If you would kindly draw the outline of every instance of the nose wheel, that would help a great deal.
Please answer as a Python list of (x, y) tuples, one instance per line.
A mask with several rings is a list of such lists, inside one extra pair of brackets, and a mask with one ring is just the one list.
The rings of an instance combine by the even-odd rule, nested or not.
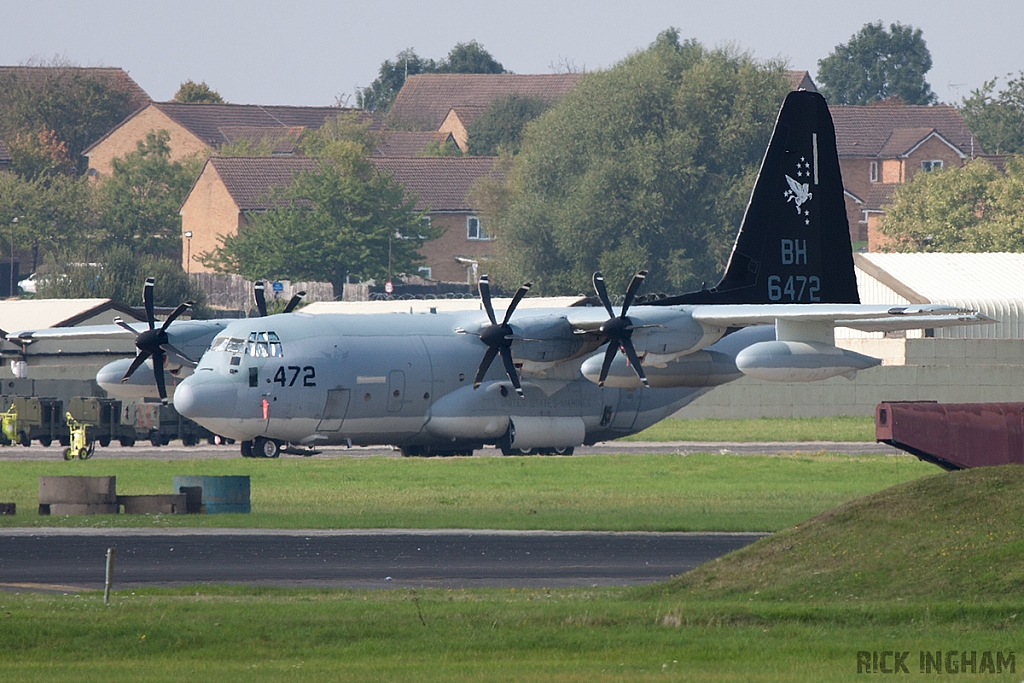
[(241, 453), (243, 457), (270, 458), (275, 458), (279, 457), (281, 450), (281, 443), (275, 440), (262, 437), (257, 437), (254, 441), (241, 441)]

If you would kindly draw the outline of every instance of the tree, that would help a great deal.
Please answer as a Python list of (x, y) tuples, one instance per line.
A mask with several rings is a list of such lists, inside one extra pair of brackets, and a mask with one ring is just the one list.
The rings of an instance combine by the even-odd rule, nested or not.
[(830, 55), (819, 61), (817, 75), (821, 92), (831, 104), (865, 105), (875, 101), (896, 97), (908, 104), (933, 104), (938, 100), (924, 77), (932, 66), (932, 60), (920, 29), (898, 23), (891, 24), (888, 32), (879, 21), (867, 24), (845, 44), (838, 45)]
[(506, 73), (502, 65), (495, 60), (480, 44), (473, 40), (467, 43), (459, 43), (454, 46), (445, 59), (437, 62), (431, 59), (420, 58), (411, 47), (397, 54), (394, 62), (386, 59), (380, 67), (377, 78), (366, 88), (358, 89), (356, 94), (357, 106), (372, 111), (386, 112), (402, 87), (408, 76), (427, 73)]
[(1024, 158), (1012, 157), (1007, 160), (1004, 174), (983, 159), (973, 159), (962, 167), (927, 173), (917, 173), (914, 178), (897, 189), (879, 227), (880, 231), (890, 239), (889, 248), (902, 252), (1024, 252)]
[(269, 196), (270, 210), (248, 216), (249, 223), (236, 234), (221, 238), (221, 246), (213, 252), (199, 255), (203, 263), (221, 272), (238, 273), (250, 279), (258, 278), (331, 281), (339, 292), (348, 278), (384, 279), (390, 270), (395, 273), (413, 272), (422, 259), (417, 252), (422, 238), (434, 237), (437, 233), (421, 225), (422, 214), (413, 210), (413, 200), (405, 196), (404, 188), (390, 177), (381, 174), (355, 150), (349, 149), (332, 158), (321, 159), (315, 171), (297, 174), (290, 186)]
[(183, 103), (210, 103), (221, 104), (225, 101), (218, 92), (211, 89), (205, 82), (196, 83), (190, 79), (181, 83), (178, 90), (173, 97), (173, 101)]
[(529, 127), (503, 191), (482, 192), (484, 215), (491, 219), (501, 260), (492, 271), (503, 286), (512, 288), (529, 279), (544, 295), (589, 292), (592, 272), (602, 269), (611, 288), (621, 290), (639, 268), (650, 268), (647, 291), (690, 289), (720, 276), (781, 103), (788, 89), (782, 62), (759, 63), (730, 49), (708, 50), (695, 41), (680, 42), (676, 30), (667, 30), (646, 50), (632, 55), (608, 71), (590, 74), (570, 93)]
[(29, 180), (39, 177), (73, 173), (74, 165), (68, 154), (66, 142), (59, 140), (55, 132), (43, 126), (38, 132), (18, 134), (8, 145), (12, 160), (11, 170), (18, 175)]
[(0, 76), (0, 139), (13, 140), (20, 134), (36, 134), (45, 129), (54, 132), (58, 140), (66, 143), (68, 156), (76, 166), (76, 172), (83, 173), (86, 167), (81, 158), (81, 152), (131, 113), (132, 103), (130, 93), (111, 79), (106, 79), (64, 62), (56, 61), (50, 64), (35, 65), (47, 68), (34, 72), (35, 76), (30, 79), (14, 69)]
[(437, 73), (497, 74), (507, 73), (503, 66), (474, 39), (466, 43), (457, 43), (449, 53), (447, 57), (437, 65)]
[(467, 134), (469, 142), (469, 153), (473, 155), (495, 156), (501, 152), (515, 154), (519, 152), (524, 126), (548, 109), (550, 105), (542, 99), (518, 94), (512, 94), (493, 101), (483, 113), (472, 120), (467, 127)]
[(98, 254), (91, 251), (66, 252), (48, 259), (49, 275), (41, 280), (37, 296), (44, 298), (109, 298), (126, 303), (141, 303), (143, 283), (147, 277), (155, 278), (154, 298), (156, 306), (173, 307), (184, 301), (194, 300), (193, 317), (202, 317), (208, 314), (205, 292), (181, 270), (180, 263), (147, 255), (135, 255), (127, 247), (117, 246)]
[(124, 157), (112, 161), (113, 173), (99, 188), (102, 205), (103, 244), (107, 247), (122, 246), (137, 254), (146, 254), (180, 260), (180, 220), (179, 209), (201, 168), (202, 160), (194, 157), (184, 161), (170, 161), (169, 133), (162, 131), (147, 133), (146, 140), (137, 142), (137, 149)]
[(1008, 79), (1005, 88), (994, 95), (997, 79), (986, 81), (982, 88), (972, 91), (971, 97), (964, 99), (959, 110), (970, 130), (976, 135), (981, 147), (989, 153), (996, 154), (1015, 154), (1024, 152), (1024, 70), (1015, 78), (1011, 78), (1012, 74), (1007, 74)]

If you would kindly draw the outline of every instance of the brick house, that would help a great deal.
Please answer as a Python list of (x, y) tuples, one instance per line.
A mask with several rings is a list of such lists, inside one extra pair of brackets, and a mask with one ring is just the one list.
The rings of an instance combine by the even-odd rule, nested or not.
[[(486, 233), (486, 228), (470, 207), (467, 197), (475, 180), (494, 173), (495, 158), (488, 157), (371, 157), (371, 162), (403, 184), (408, 192), (417, 196), (416, 210), (429, 210), (431, 225), (446, 228), (442, 236), (425, 244), (419, 251), (426, 259), (425, 270), (420, 274), (429, 279), (457, 282), (472, 281), (472, 264), (493, 254), (493, 242)], [(267, 210), (267, 190), (287, 185), (297, 172), (313, 170), (317, 161), (308, 157), (228, 157), (210, 156), (181, 207), (183, 269), (192, 272), (210, 272), (196, 258), (198, 254), (211, 251), (219, 245), (219, 236), (235, 234), (246, 226), (248, 213)]]
[(136, 112), (83, 152), (89, 159), (89, 174), (96, 178), (112, 172), (111, 160), (136, 150), (136, 143), (152, 131), (166, 130), (170, 136), (171, 160), (178, 160), (193, 154), (204, 156), (214, 153), (221, 145), (242, 141), (257, 143), (262, 140), (270, 144), (276, 155), (295, 153), (298, 137), (304, 129), (319, 129), (326, 120), (346, 111), (352, 111), (371, 120), (371, 127), (380, 128), (372, 114), (363, 111), (333, 107), (309, 107), (162, 102), (152, 102)]
[(944, 105), (930, 106), (908, 105), (887, 101), (868, 106), (832, 105), (830, 109), (836, 128), (837, 145), (847, 201), (847, 210), (852, 241), (868, 242), (870, 251), (881, 245), (877, 225), (891, 199), (895, 187), (912, 179), (916, 173), (961, 166), (969, 159), (981, 155), (982, 150), (955, 107)]

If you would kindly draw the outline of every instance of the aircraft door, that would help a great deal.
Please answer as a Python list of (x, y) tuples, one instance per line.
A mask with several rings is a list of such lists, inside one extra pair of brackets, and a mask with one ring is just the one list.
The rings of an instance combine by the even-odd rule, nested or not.
[(614, 430), (627, 431), (632, 429), (634, 423), (639, 409), (640, 390), (634, 390), (618, 389), (618, 399), (616, 409), (609, 425), (609, 429)]
[(317, 427), (317, 431), (339, 431), (343, 422), (348, 409), (351, 393), (350, 389), (332, 389), (327, 392), (327, 397), (320, 422)]
[(397, 412), (401, 410), (405, 397), (405, 372), (398, 370), (392, 370), (388, 376), (388, 387), (387, 412)]

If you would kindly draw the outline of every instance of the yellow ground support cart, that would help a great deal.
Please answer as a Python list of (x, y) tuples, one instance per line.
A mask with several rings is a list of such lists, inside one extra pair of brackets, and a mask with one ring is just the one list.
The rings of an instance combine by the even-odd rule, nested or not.
[(0, 445), (12, 445), (18, 439), (17, 424), (17, 412), (15, 406), (12, 405), (6, 412), (0, 413)]
[(70, 434), (70, 443), (69, 447), (64, 449), (63, 455), (65, 460), (71, 460), (77, 457), (82, 460), (86, 460), (92, 456), (95, 450), (95, 442), (89, 442), (87, 438), (87, 425), (76, 421), (69, 411), (66, 415), (67, 423)]

